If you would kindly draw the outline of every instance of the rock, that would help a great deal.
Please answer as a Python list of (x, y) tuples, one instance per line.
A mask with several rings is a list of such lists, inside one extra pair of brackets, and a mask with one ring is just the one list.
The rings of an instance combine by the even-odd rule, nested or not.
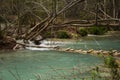
[(83, 50), (81, 49), (79, 50), (78, 50), (75, 52), (82, 53)]
[(93, 51), (93, 54), (95, 54), (99, 55), (101, 53), (98, 51)]
[(100, 53), (103, 53), (103, 50), (99, 50)]
[(69, 48), (65, 49), (65, 51), (70, 51), (71, 49), (72, 48)]
[(87, 51), (85, 50), (81, 52), (84, 54), (87, 54)]
[(119, 52), (116, 50), (112, 50), (112, 54), (113, 53)]
[(70, 49), (70, 51), (76, 51), (74, 49)]
[(120, 57), (120, 53), (116, 53), (118, 52), (114, 53), (114, 55), (112, 56), (119, 57)]
[(75, 52), (80, 53), (83, 51), (81, 50), (75, 50)]
[(91, 53), (95, 50), (91, 49), (87, 51), (87, 53)]
[(109, 55), (111, 53), (108, 51), (103, 51), (102, 54), (105, 55)]

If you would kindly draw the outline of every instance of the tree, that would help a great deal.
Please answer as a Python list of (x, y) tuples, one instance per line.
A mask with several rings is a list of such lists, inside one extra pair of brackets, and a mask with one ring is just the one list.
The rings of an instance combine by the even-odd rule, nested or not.
[[(72, 0), (70, 3), (65, 5), (61, 10), (58, 11), (56, 10), (57, 6), (56, 8), (57, 4), (56, 6), (56, 0), (53, 0), (54, 10), (51, 10), (53, 11), (49, 14), (51, 15), (49, 15), (43, 20), (39, 23), (30, 29), (28, 33), (24, 35), (24, 37), (26, 40), (30, 40), (36, 37), (37, 36), (43, 31), (50, 25), (51, 25), (51, 24), (55, 19), (55, 18), (65, 11), (77, 4), (81, 2), (84, 2), (84, 0)], [(45, 6), (42, 5), (42, 9), (43, 7), (45, 11), (46, 10)], [(35, 3), (35, 2), (34, 1), (34, 3)], [(41, 7), (41, 4), (40, 5)], [(49, 10), (48, 9), (48, 11), (49, 11)]]

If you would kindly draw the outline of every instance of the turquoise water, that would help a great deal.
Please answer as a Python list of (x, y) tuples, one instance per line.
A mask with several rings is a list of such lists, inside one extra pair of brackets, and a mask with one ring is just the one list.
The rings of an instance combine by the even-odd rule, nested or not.
[(79, 40), (76, 40), (75, 42), (67, 44), (67, 45), (64, 46), (67, 47), (68, 47), (76, 49), (85, 49), (86, 50), (91, 49), (100, 50), (98, 49), (107, 50), (116, 50), (120, 51), (120, 37), (119, 36), (115, 37), (117, 36), (111, 36), (105, 37), (107, 36), (103, 37), (105, 36), (96, 36), (92, 37), (94, 36), (88, 36), (90, 37), (86, 37)]
[[(102, 60), (99, 58), (94, 56), (81, 54), (74, 54), (65, 52), (51, 51), (38, 51), (22, 50), (24, 51), (20, 51), (10, 52), (5, 54), (1, 54), (6, 52), (1, 52), (0, 57), (0, 79), (3, 80), (37, 80), (35, 76), (35, 75), (40, 74), (43, 80), (46, 79), (53, 80), (52, 77), (59, 76), (60, 78), (60, 74), (62, 76), (70, 76), (73, 72), (73, 68), (78, 68), (76, 71), (75, 69), (75, 73), (79, 70), (79, 71), (84, 72), (88, 70), (93, 67), (102, 63)], [(59, 79), (62, 80), (64, 79)]]
[[(88, 75), (87, 72), (88, 71), (92, 68), (99, 65), (103, 63), (103, 61), (101, 58), (94, 56), (93, 56), (86, 54), (78, 54), (65, 52), (61, 52), (50, 50), (40, 51), (39, 49), (35, 50), (31, 49), (33, 50), (28, 50), (10, 51), (1, 51), (0, 54), (0, 80), (40, 80), (36, 78), (41, 78), (41, 80), (70, 80), (74, 80), (76, 79), (72, 76), (75, 74), (78, 74), (78, 76), (82, 75), (83, 77), (82, 73), (85, 73), (85, 75)], [(120, 38), (115, 36), (102, 37), (98, 36), (90, 36), (88, 37), (82, 38), (76, 41), (71, 41), (73, 42), (68, 41), (64, 42), (60, 43), (62, 42), (55, 43), (58, 45), (62, 45), (62, 47), (68, 47), (78, 49), (98, 49), (109, 50), (113, 49), (120, 50)]]

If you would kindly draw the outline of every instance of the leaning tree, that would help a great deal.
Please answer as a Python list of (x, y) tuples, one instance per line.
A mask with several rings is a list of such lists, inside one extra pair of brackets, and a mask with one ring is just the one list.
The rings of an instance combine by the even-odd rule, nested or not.
[[(63, 0), (63, 4), (62, 5), (64, 6), (60, 7), (62, 6), (58, 4), (62, 1), (58, 0), (50, 0), (52, 1), (46, 0), (37, 0), (35, 1), (29, 1), (28, 0), (27, 5), (31, 4), (32, 5), (37, 5), (35, 6), (31, 7), (33, 8), (34, 7), (34, 10), (39, 10), (39, 8), (43, 8), (41, 9), (45, 12), (46, 16), (45, 14), (44, 18), (42, 18), (40, 22), (39, 22), (34, 26), (29, 29), (28, 32), (26, 32), (23, 36), (23, 37), (25, 40), (29, 40), (33, 39), (39, 35), (41, 34), (39, 33), (41, 33), (47, 28), (51, 25), (52, 25), (54, 20), (62, 13), (66, 11), (77, 4), (82, 3), (80, 2), (84, 2), (84, 0), (71, 0), (68, 4), (64, 4), (64, 0)], [(37, 16), (38, 16), (39, 20), (41, 17), (41, 16), (34, 14)], [(48, 1), (49, 3), (50, 4), (47, 3)], [(50, 6), (51, 4), (51, 8)], [(48, 6), (45, 6), (46, 5)]]

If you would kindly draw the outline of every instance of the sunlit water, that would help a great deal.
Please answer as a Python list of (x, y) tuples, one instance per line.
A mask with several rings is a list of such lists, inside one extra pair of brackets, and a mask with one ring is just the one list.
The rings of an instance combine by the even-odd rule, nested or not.
[[(42, 78), (42, 80), (64, 80), (71, 80), (68, 78), (71, 78), (73, 74), (82, 72), (83, 73), (90, 70), (90, 69), (103, 63), (103, 61), (101, 58), (93, 56), (86, 54), (79, 54), (64, 52), (60, 52), (43, 48), (43, 49), (28, 47), (27, 50), (23, 50), (7, 52), (4, 51), (3, 53), (1, 50), (0, 59), (0, 80), (37, 80), (37, 76), (38, 78)], [(83, 38), (79, 40), (70, 42), (71, 41), (62, 42), (58, 41), (51, 43), (50, 42), (46, 41), (44, 41), (44, 45), (48, 45), (48, 42), (49, 43), (49, 45), (57, 45), (64, 47), (68, 47), (78, 49), (100, 49), (109, 50), (113, 49), (120, 50), (120, 38), (110, 37), (90, 37), (92, 36), (84, 38)], [(56, 78), (58, 79), (53, 79)], [(74, 80), (74, 78), (72, 79)], [(67, 79), (66, 78), (67, 76)]]

